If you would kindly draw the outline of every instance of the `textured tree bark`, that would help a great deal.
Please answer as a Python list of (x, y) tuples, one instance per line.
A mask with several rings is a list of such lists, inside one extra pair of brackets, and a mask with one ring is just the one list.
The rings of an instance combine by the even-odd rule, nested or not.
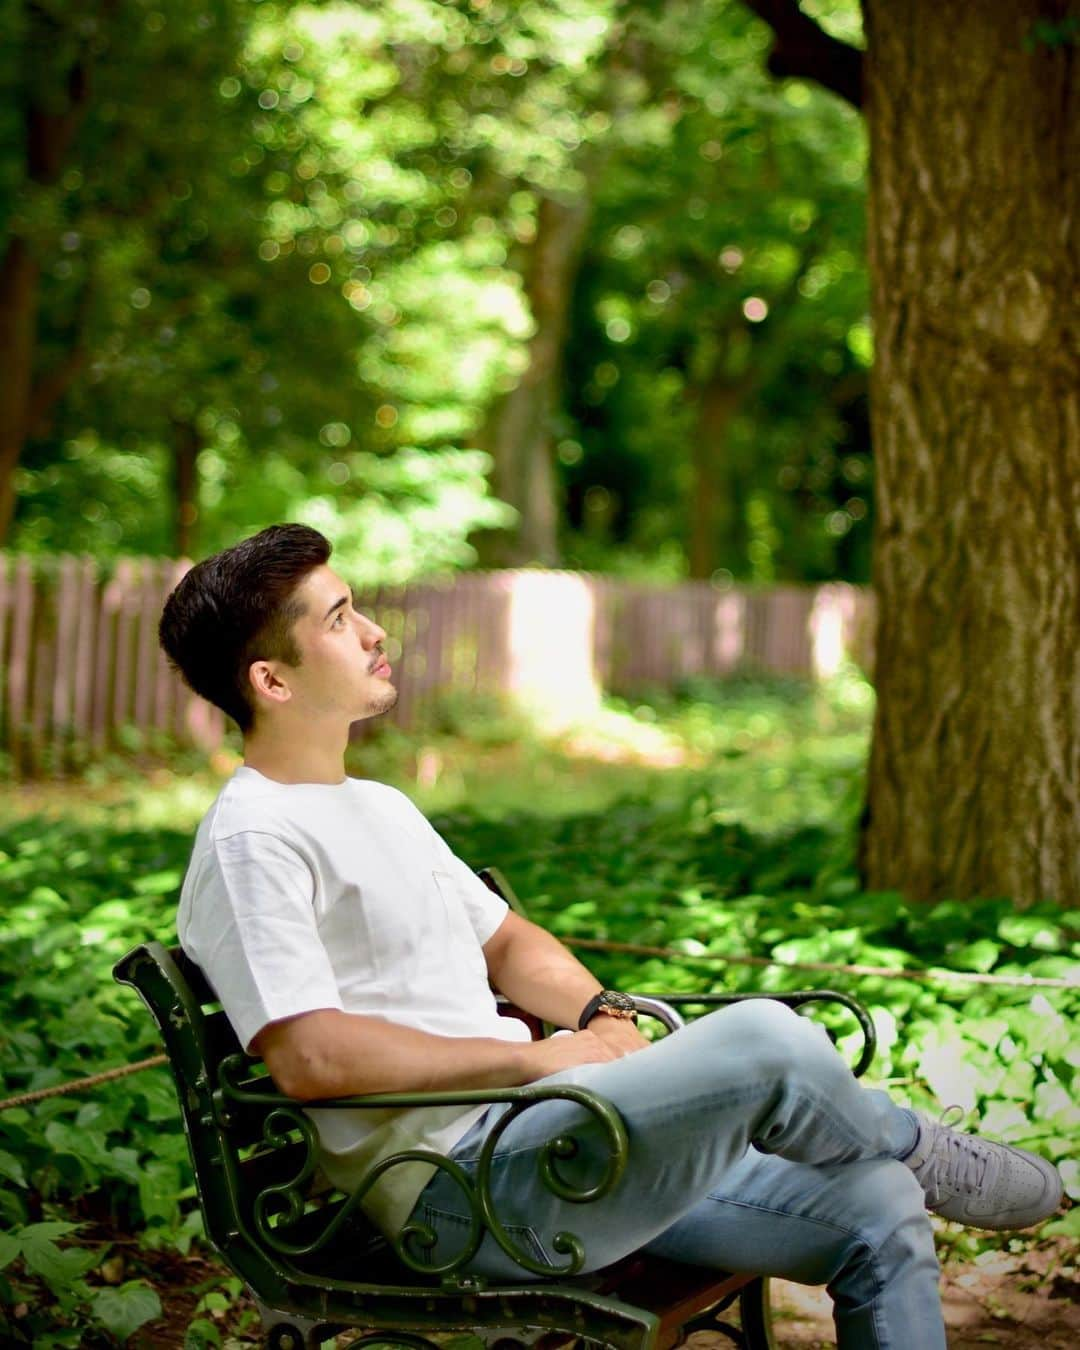
[(1080, 173), (1080, 93), (1075, 46), (1024, 45), (1038, 20), (1063, 20), (1070, 6), (1063, 0), (941, 5), (940, 0), (863, 0), (867, 26), (866, 106), (871, 142), (870, 258), (877, 349), (871, 388), (878, 498), (874, 574), (880, 616), (876, 645), (877, 707), (861, 855), (866, 884), (919, 897), (1007, 895), (1024, 904), (1047, 896), (1080, 905), (1080, 693), (1076, 655), (1080, 624)]
[(532, 250), (525, 286), (536, 328), (529, 350), (529, 365), (518, 385), (496, 406), (485, 440), (495, 460), (493, 483), (496, 496), (517, 508), (521, 519), (514, 537), (495, 545), (504, 564), (540, 563), (550, 565), (559, 562), (557, 534), (558, 508), (553, 451), (553, 422), (561, 404), (563, 374), (562, 355), (565, 341), (569, 306), (580, 261), (590, 205), (583, 197), (566, 202), (545, 196), (539, 207), (537, 234)]
[(10, 240), (0, 265), (0, 369), (4, 390), (0, 403), (0, 548), (7, 541), (15, 509), (15, 476), (28, 430), (32, 396), (33, 358), (36, 345), (39, 265), (24, 240), (16, 236)]
[(190, 421), (173, 421), (173, 479), (174, 501), (173, 535), (174, 557), (189, 558), (193, 556), (193, 528), (198, 518), (198, 458), (201, 448), (197, 429)]
[(725, 452), (730, 423), (747, 391), (748, 381), (737, 381), (718, 373), (700, 390), (695, 441), (691, 453), (690, 537), (688, 556), (690, 577), (708, 580), (719, 566), (745, 560), (745, 529), (736, 495), (736, 475)]
[[(5, 392), (0, 404), (0, 547), (6, 542), (16, 507), (15, 475), (27, 436), (58, 400), (78, 362), (74, 349), (62, 372), (53, 372), (35, 382), (40, 264), (27, 240), (13, 232), (0, 262), (0, 366)], [(69, 68), (63, 90), (52, 91), (52, 97), (16, 110), (23, 118), (23, 143), (27, 180), (40, 187), (56, 183), (87, 108), (90, 95), (88, 59), (82, 57)], [(107, 18), (114, 7), (110, 2), (104, 10)], [(52, 17), (38, 15), (48, 27)]]

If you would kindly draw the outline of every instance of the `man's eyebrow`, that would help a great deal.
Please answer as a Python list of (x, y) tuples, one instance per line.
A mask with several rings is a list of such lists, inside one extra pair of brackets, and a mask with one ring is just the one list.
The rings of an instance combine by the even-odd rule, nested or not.
[(333, 603), (324, 616), (323, 622), (325, 623), (328, 618), (338, 610), (349, 603), (350, 597), (347, 595), (342, 596)]

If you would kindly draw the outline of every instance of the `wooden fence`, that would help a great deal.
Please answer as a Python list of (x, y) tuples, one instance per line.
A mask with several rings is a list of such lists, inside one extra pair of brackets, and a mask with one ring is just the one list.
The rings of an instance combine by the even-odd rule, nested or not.
[[(541, 713), (547, 721), (573, 722), (595, 709), (602, 693), (633, 694), (647, 687), (673, 688), (690, 677), (721, 677), (745, 670), (807, 676), (828, 674), (851, 654), (867, 665), (873, 604), (869, 593), (843, 585), (719, 591), (704, 582), (657, 588), (583, 574), (525, 570), (462, 574), (450, 580), (363, 592), (356, 602), (385, 628), (400, 698), (391, 718), (405, 728), (417, 726), (447, 692), (504, 696)], [(223, 715), (186, 689), (159, 652), (156, 631), (162, 604), (188, 564), (171, 560), (122, 559), (106, 572), (92, 558), (36, 558), (0, 556), (0, 745), (13, 774), (60, 773), (111, 750), (180, 743), (212, 750), (226, 734)]]

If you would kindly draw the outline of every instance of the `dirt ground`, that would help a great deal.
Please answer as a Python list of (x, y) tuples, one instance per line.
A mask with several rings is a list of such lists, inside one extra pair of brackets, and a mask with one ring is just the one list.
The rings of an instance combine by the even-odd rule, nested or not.
[[(1074, 1244), (1050, 1240), (1023, 1254), (988, 1253), (976, 1263), (946, 1264), (943, 1271), (942, 1294), (950, 1350), (981, 1350), (988, 1345), (1007, 1350), (1080, 1350), (1080, 1271)], [(786, 1349), (819, 1350), (835, 1346), (829, 1299), (824, 1290), (775, 1281), (773, 1288), (774, 1324), (778, 1343)], [(710, 1337), (716, 1349), (729, 1344), (719, 1337)]]
[[(1075, 1243), (1052, 1238), (1021, 1254), (988, 1253), (974, 1262), (945, 1264), (942, 1289), (950, 1350), (982, 1350), (989, 1345), (1005, 1350), (1080, 1350), (1080, 1265)], [(216, 1262), (194, 1255), (186, 1259), (161, 1253), (155, 1271), (146, 1271), (162, 1296), (164, 1317), (146, 1327), (136, 1339), (142, 1350), (183, 1350), (186, 1330), (194, 1314), (199, 1291), (225, 1273)], [(785, 1350), (827, 1350), (835, 1346), (829, 1300), (824, 1290), (774, 1281), (772, 1298), (776, 1339)], [(259, 1343), (253, 1307), (243, 1299), (232, 1302), (228, 1312), (212, 1318), (220, 1329), (225, 1350), (244, 1350)], [(730, 1350), (731, 1341), (713, 1333), (699, 1333), (690, 1339), (691, 1350)]]

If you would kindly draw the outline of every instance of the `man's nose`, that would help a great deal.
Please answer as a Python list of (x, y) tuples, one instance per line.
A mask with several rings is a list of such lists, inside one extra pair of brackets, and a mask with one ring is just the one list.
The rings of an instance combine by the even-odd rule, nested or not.
[(373, 647), (386, 638), (387, 634), (380, 626), (370, 619), (363, 615), (357, 615), (361, 622), (361, 635), (363, 644), (367, 647)]

